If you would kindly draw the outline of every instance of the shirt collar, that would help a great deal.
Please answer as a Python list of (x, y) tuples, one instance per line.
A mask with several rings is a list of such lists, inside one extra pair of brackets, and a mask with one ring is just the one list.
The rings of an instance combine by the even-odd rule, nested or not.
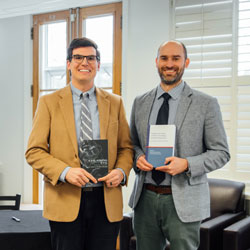
[[(179, 98), (183, 90), (184, 86), (184, 81), (182, 80), (180, 84), (179, 84), (168, 92), (168, 93), (171, 97), (171, 98), (175, 100)], [(157, 99), (161, 98), (161, 97), (165, 92), (161, 87), (160, 83), (157, 87), (157, 93), (156, 97)]]
[[(73, 95), (78, 96), (76, 97), (80, 100), (81, 99), (81, 95), (83, 92), (76, 88), (72, 83), (71, 81), (70, 84), (71, 90), (73, 94)], [(93, 97), (94, 99), (95, 93), (95, 87), (93, 84), (93, 87), (89, 90), (83, 93), (87, 93), (89, 94), (89, 98), (91, 101)]]

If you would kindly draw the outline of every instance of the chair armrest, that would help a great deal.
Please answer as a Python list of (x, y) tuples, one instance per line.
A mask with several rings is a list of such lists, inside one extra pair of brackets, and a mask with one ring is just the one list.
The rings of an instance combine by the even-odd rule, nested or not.
[(199, 250), (208, 250), (212, 249), (215, 250), (220, 250), (222, 249), (223, 239), (223, 229), (236, 222), (243, 218), (245, 216), (245, 212), (238, 212), (240, 213), (230, 214), (224, 214), (214, 218), (202, 223), (201, 225), (200, 232), (200, 245)]
[(250, 232), (250, 216), (239, 221), (224, 229), (223, 234), (223, 250), (245, 250), (250, 248), (250, 242), (249, 238)]
[(129, 246), (131, 237), (134, 235), (133, 228), (132, 224), (133, 212), (129, 213), (127, 213), (123, 215), (123, 220), (121, 221), (120, 228), (120, 250), (129, 250)]

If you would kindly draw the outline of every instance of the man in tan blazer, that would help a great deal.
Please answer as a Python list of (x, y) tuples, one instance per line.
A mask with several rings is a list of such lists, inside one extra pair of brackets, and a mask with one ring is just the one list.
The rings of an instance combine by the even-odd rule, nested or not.
[[(34, 119), (32, 131), (30, 136), (26, 153), (27, 162), (35, 169), (44, 175), (44, 217), (48, 219), (50, 223), (53, 250), (115, 250), (116, 243), (119, 227), (119, 223), (122, 219), (122, 185), (127, 183), (129, 173), (132, 166), (133, 150), (131, 144), (128, 124), (126, 120), (124, 108), (121, 97), (95, 87), (94, 82), (96, 74), (100, 67), (100, 54), (96, 45), (92, 40), (85, 38), (73, 39), (68, 49), (67, 60), (67, 67), (71, 75), (71, 82), (68, 86), (53, 93), (41, 97)], [(83, 98), (85, 98), (86, 107), (90, 115), (92, 124), (91, 132), (94, 139), (108, 139), (108, 175), (97, 179), (86, 170), (79, 152), (81, 145), (82, 127), (81, 123), (85, 122), (81, 115)]]

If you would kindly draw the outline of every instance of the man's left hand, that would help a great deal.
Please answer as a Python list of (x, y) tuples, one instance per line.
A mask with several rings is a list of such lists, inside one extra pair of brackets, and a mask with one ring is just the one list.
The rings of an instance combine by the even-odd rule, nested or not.
[(168, 164), (163, 166), (157, 167), (156, 166), (156, 170), (160, 171), (165, 172), (173, 176), (181, 173), (187, 170), (188, 168), (188, 161), (186, 159), (175, 157), (169, 157), (165, 159), (165, 164)]
[(107, 187), (113, 188), (111, 187), (116, 187), (120, 184), (124, 177), (122, 171), (118, 169), (115, 169), (110, 172), (110, 173), (103, 177), (98, 179), (98, 181), (102, 181), (106, 183)]

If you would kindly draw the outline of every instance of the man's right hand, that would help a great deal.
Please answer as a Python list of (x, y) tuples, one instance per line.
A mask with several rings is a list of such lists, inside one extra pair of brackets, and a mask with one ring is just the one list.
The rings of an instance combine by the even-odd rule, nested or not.
[(65, 177), (65, 180), (69, 183), (76, 186), (81, 187), (86, 185), (90, 180), (95, 183), (97, 183), (97, 181), (92, 175), (82, 168), (70, 168)]
[(145, 159), (145, 155), (140, 156), (137, 160), (136, 165), (140, 170), (147, 171), (151, 171), (153, 169), (153, 165), (152, 165)]

